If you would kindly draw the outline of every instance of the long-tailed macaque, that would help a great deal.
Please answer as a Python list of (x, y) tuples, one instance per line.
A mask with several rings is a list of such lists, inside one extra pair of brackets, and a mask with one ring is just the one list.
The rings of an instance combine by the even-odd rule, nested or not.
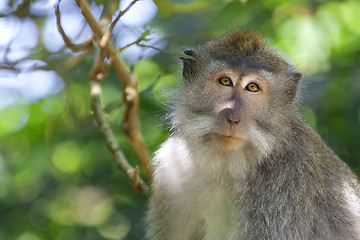
[(301, 119), (297, 111), (298, 99), (297, 88), (302, 75), (272, 50), (266, 47), (265, 42), (259, 34), (251, 31), (237, 31), (217, 40), (211, 41), (195, 49), (184, 51), (189, 57), (183, 58), (183, 85), (172, 106), (172, 110), (169, 115), (174, 132), (156, 153), (153, 163), (155, 168), (152, 191), (147, 218), (148, 225), (147, 238), (158, 240), (219, 240), (259, 240), (267, 239), (282, 240), (307, 239), (311, 240), (324, 239), (360, 239), (360, 193), (358, 180), (346, 164), (330, 150), (317, 133)]

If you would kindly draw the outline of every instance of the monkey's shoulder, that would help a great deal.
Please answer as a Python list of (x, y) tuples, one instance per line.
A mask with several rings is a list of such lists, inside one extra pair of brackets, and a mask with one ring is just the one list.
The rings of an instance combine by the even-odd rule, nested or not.
[(158, 181), (173, 182), (175, 184), (179, 183), (184, 176), (189, 174), (193, 171), (194, 165), (192, 158), (190, 155), (188, 144), (185, 140), (178, 136), (172, 134), (166, 141), (162, 143), (159, 150), (156, 152), (153, 160), (153, 164), (156, 170), (154, 176)]
[(158, 168), (158, 165), (162, 165), (168, 163), (185, 161), (189, 156), (188, 143), (182, 138), (176, 135), (171, 135), (167, 140), (162, 143), (158, 151), (156, 151), (154, 159), (154, 163)]
[(260, 164), (257, 169), (256, 174), (261, 174), (265, 179), (267, 175), (271, 179), (277, 178), (282, 179), (287, 179), (287, 183), (292, 181), (309, 188), (315, 184), (322, 193), (324, 189), (337, 188), (343, 188), (344, 184), (351, 182), (356, 184), (351, 184), (354, 190), (360, 193), (360, 189), (358, 185), (358, 181), (356, 176), (347, 165), (345, 162), (340, 159), (315, 130), (305, 123), (294, 124), (294, 134), (287, 139)]
[(275, 162), (285, 167), (287, 166), (293, 169), (308, 170), (312, 172), (318, 172), (323, 174), (327, 171), (333, 172), (336, 176), (338, 171), (343, 171), (347, 172), (350, 171), (349, 167), (340, 159), (315, 130), (307, 124), (302, 122), (293, 124), (292, 134), (286, 139), (278, 145), (276, 149), (270, 154), (269, 159), (264, 161), (270, 164)]

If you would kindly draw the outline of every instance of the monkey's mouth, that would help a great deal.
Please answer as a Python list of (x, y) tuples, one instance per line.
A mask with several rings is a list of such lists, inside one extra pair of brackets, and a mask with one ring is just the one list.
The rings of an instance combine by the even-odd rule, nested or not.
[(241, 140), (241, 138), (238, 138), (240, 137), (233, 135), (229, 134), (217, 133), (219, 132), (215, 133), (215, 136), (224, 138), (229, 139), (236, 139)]
[(228, 135), (219, 134), (220, 137), (223, 137), (229, 139), (241, 139), (239, 138), (234, 136)]
[(226, 149), (232, 149), (240, 147), (243, 143), (244, 142), (243, 139), (233, 135), (228, 135), (219, 133), (215, 133), (214, 136), (215, 141), (221, 148)]

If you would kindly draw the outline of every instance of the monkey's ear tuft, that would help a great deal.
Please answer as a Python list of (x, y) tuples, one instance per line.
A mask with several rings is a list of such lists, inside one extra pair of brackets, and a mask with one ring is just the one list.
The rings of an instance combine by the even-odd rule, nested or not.
[(302, 73), (298, 72), (293, 72), (292, 75), (292, 79), (293, 79), (298, 83), (302, 77)]
[(291, 103), (295, 98), (299, 83), (302, 77), (302, 73), (298, 72), (291, 72), (290, 75), (291, 84), (290, 88), (287, 93), (290, 100)]
[(184, 51), (185, 54), (192, 57), (195, 57), (196, 55), (195, 51), (191, 49), (188, 49)]
[(196, 54), (194, 50), (188, 49), (190, 50), (185, 50), (184, 53), (191, 57), (180, 57), (180, 58), (183, 62), (183, 75), (184, 79), (188, 79), (192, 76), (195, 75), (197, 62), (196, 61)]

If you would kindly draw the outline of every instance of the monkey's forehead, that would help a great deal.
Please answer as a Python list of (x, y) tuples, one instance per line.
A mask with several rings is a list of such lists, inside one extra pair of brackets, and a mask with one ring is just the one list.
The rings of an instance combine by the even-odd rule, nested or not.
[[(231, 32), (223, 37), (209, 42), (200, 47), (198, 53), (204, 57), (207, 58), (226, 62), (232, 65), (240, 65), (242, 66), (247, 65), (250, 67), (257, 69), (262, 69), (270, 71), (283, 71), (292, 67), (274, 51), (268, 48), (262, 36), (254, 31), (244, 30), (239, 31)], [(209, 56), (205, 55), (209, 54)]]
[(218, 62), (223, 62), (232, 67), (240, 67), (244, 69), (249, 68), (259, 70), (264, 70), (272, 72), (278, 72), (291, 70), (293, 67), (273, 52), (265, 49), (263, 51), (259, 51), (254, 53), (250, 55), (245, 55), (232, 51), (221, 51), (221, 52), (217, 50), (213, 51), (209, 51), (210, 55), (208, 59)]

